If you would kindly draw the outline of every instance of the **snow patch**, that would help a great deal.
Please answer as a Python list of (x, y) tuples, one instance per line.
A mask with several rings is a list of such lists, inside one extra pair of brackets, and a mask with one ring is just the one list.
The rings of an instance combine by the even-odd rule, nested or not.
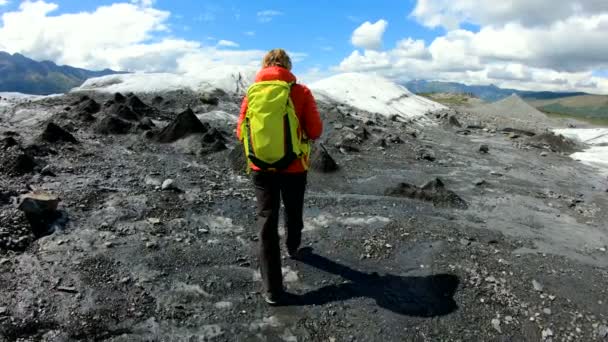
[(564, 135), (566, 137), (580, 141), (591, 145), (608, 144), (608, 128), (592, 128), (588, 129), (558, 129), (554, 130), (555, 133)]
[(375, 75), (356, 73), (344, 73), (327, 78), (314, 83), (310, 87), (318, 98), (322, 100), (329, 100), (348, 105), (367, 112), (380, 114), (387, 117), (395, 115), (404, 119), (409, 119), (422, 116), (428, 112), (447, 108), (445, 106), (414, 94), (404, 87), (384, 78)]
[[(299, 277), (297, 272), (293, 270), (288, 266), (286, 267), (282, 267), (282, 269), (283, 281), (287, 283), (292, 283), (297, 282), (299, 281)], [(253, 274), (253, 280), (256, 281), (260, 281), (262, 280), (260, 271), (259, 270), (255, 270)]]
[(602, 174), (608, 174), (608, 128), (595, 128), (591, 129), (557, 129), (553, 131), (557, 134), (561, 134), (566, 137), (580, 141), (592, 146), (582, 152), (578, 152), (571, 155), (573, 159), (580, 161), (585, 164), (598, 168)]
[(322, 229), (327, 229), (333, 226), (355, 226), (377, 228), (383, 227), (391, 221), (389, 218), (380, 216), (363, 216), (359, 217), (353, 216), (350, 217), (344, 216), (337, 217), (329, 213), (322, 213), (314, 217), (305, 218), (304, 223), (304, 231), (310, 231)]
[(153, 93), (184, 89), (188, 89), (199, 92), (208, 92), (216, 90), (221, 90), (227, 93), (235, 93), (239, 94), (243, 93), (254, 80), (257, 68), (245, 66), (223, 66), (210, 69), (203, 74), (140, 73), (112, 75), (89, 79), (82, 85), (71, 91), (95, 91), (111, 93), (120, 92)]

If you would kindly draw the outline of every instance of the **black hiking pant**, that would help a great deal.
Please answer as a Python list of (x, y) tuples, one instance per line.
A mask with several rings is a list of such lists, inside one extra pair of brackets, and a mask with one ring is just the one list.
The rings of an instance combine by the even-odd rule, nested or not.
[(304, 196), (307, 179), (307, 173), (297, 173), (289, 174), (285, 173), (253, 172), (253, 179), (257, 201), (257, 217), (256, 221), (260, 234), (259, 239), (260, 243), (259, 258), (262, 279), (264, 284), (265, 291), (276, 294), (283, 291), (283, 283), (281, 265), (280, 240), (278, 228), (281, 197), (285, 208), (285, 222), (286, 242), (287, 250), (295, 252), (300, 247), (303, 224), (303, 210)]

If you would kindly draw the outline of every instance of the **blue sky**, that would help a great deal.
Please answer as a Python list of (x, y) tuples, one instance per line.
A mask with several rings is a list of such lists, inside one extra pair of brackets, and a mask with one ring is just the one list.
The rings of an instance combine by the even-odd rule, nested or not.
[[(257, 49), (268, 50), (279, 46), (293, 52), (304, 53), (308, 55), (293, 66), (296, 71), (303, 71), (313, 67), (321, 67), (337, 64), (352, 52), (353, 46), (350, 41), (353, 30), (366, 21), (374, 22), (381, 19), (387, 20), (389, 24), (384, 36), (384, 46), (390, 48), (399, 40), (406, 36), (422, 39), (429, 43), (445, 30), (426, 28), (409, 16), (416, 4), (415, 0), (401, 0), (377, 1), (370, 7), (370, 1), (359, 0), (349, 1), (244, 1), (193, 1), (155, 0), (154, 7), (171, 13), (169, 21), (170, 35), (183, 39), (198, 41), (206, 45), (213, 45), (222, 39), (238, 43), (240, 49)], [(54, 15), (88, 11), (93, 11), (98, 7), (118, 2), (106, 0), (57, 0), (52, 2), (60, 5)], [(262, 22), (257, 14), (264, 11), (274, 11), (282, 13), (269, 17), (269, 22)], [(13, 1), (0, 10), (6, 11), (18, 9), (19, 1)], [(157, 39), (168, 36), (166, 32), (156, 33)]]
[(237, 65), (258, 65), (263, 53), (271, 48), (282, 47), (293, 53), (295, 72), (303, 79), (311, 81), (342, 72), (365, 72), (378, 74), (393, 80), (427, 79), (475, 84), (491, 84), (518, 89), (573, 90), (608, 93), (608, 46), (605, 42), (608, 32), (608, 1), (508, 0), (498, 5), (488, 0), (428, 0), (278, 1), (262, 0), (256, 1), (94, 0), (0, 0), (0, 50), (90, 69), (109, 68), (132, 71), (157, 72), (203, 72), (214, 66)]

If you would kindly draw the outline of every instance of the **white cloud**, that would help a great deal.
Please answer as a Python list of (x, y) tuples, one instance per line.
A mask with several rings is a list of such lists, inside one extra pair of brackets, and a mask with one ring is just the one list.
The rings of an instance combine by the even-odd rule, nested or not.
[(276, 10), (263, 10), (265, 11), (261, 11), (257, 12), (257, 17), (259, 22), (263, 23), (267, 23), (273, 20), (275, 17), (284, 15), (284, 13)]
[[(400, 40), (392, 49), (378, 50), (376, 44), (368, 44), (362, 52), (354, 51), (341, 62), (335, 69), (339, 71), (372, 71), (399, 80), (422, 78), (470, 83), (494, 84), (525, 89), (544, 89), (575, 90), (608, 93), (608, 79), (593, 76), (594, 70), (608, 70), (608, 45), (604, 41), (608, 34), (608, 1), (598, 0), (562, 2), (539, 0), (514, 1), (497, 3), (478, 0), (419, 0), (412, 15), (426, 25), (432, 27), (441, 26), (447, 28), (446, 32), (428, 43), (410, 38)], [(480, 25), (478, 30), (469, 30), (460, 28), (464, 22)]]
[(499, 26), (510, 23), (519, 23), (524, 26), (545, 26), (575, 16), (587, 16), (608, 11), (608, 1), (602, 0), (572, 0), (568, 1), (536, 0), (484, 1), (474, 0), (418, 0), (415, 8), (411, 15), (427, 26), (432, 27), (442, 26), (451, 29), (456, 29), (463, 21), (484, 26), (488, 25)]
[(386, 20), (381, 19), (374, 23), (367, 21), (360, 26), (356, 29), (354, 31), (351, 38), (351, 43), (356, 47), (374, 50), (381, 48), (383, 36), (388, 24)]
[(235, 42), (227, 40), (219, 40), (217, 44), (217, 46), (223, 47), (227, 47), (238, 48), (239, 46), (239, 44)]
[[(145, 71), (186, 72), (208, 68), (220, 64), (258, 65), (264, 52), (257, 50), (222, 50), (215, 46), (207, 46), (199, 42), (173, 38), (167, 24), (170, 13), (153, 8), (153, 1), (128, 1), (100, 7), (90, 12), (69, 13), (56, 15), (54, 13), (58, 8), (58, 4), (42, 1), (23, 1), (17, 10), (4, 13), (0, 22), (0, 49), (13, 53), (18, 52), (38, 60), (51, 60), (57, 63), (92, 69), (112, 68), (118, 70)], [(219, 45), (236, 47), (226, 42)]]
[(245, 35), (251, 37), (255, 36), (256, 34), (256, 32), (254, 31), (248, 31), (244, 32)]
[(10, 2), (7, 0), (0, 0), (0, 6), (3, 6), (8, 4)]

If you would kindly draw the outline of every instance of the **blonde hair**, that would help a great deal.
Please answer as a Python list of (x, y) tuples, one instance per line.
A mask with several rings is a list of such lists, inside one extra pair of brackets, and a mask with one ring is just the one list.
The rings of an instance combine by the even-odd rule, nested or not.
[(282, 67), (286, 69), (291, 70), (292, 66), (292, 63), (290, 58), (286, 51), (282, 49), (273, 49), (266, 54), (263, 59), (262, 63), (262, 67), (264, 68), (272, 66), (277, 66)]

